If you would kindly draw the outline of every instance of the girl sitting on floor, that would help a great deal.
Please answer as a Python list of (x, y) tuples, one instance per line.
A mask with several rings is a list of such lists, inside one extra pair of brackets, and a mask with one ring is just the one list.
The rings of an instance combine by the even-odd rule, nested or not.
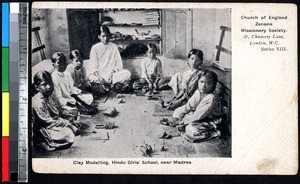
[(180, 106), (184, 105), (197, 89), (197, 84), (198, 80), (203, 72), (202, 66), (203, 62), (203, 52), (200, 50), (196, 49), (192, 49), (188, 54), (188, 65), (190, 69), (182, 73), (181, 72), (177, 73), (172, 77), (170, 83), (169, 81), (169, 86), (171, 86), (173, 90), (174, 94), (174, 95), (170, 100), (166, 102), (162, 101), (162, 107), (166, 107), (169, 109), (175, 109)]
[(72, 62), (67, 67), (66, 72), (67, 70), (70, 74), (74, 82), (74, 86), (79, 89), (83, 91), (83, 92), (87, 92), (92, 93), (95, 98), (99, 98), (101, 96), (105, 94), (107, 94), (108, 90), (105, 86), (100, 85), (96, 85), (94, 84), (92, 88), (87, 77), (87, 73), (86, 69), (83, 65), (84, 60), (83, 62), (82, 53), (78, 50), (74, 50), (70, 52), (70, 58)]
[(34, 79), (34, 87), (37, 92), (32, 99), (33, 131), (33, 140), (34, 146), (38, 146), (48, 151), (52, 151), (56, 149), (68, 148), (73, 144), (74, 140), (75, 134), (79, 133), (77, 127), (80, 127), (80, 124), (75, 122), (74, 118), (79, 114), (76, 108), (67, 110), (61, 107), (56, 97), (53, 92), (54, 86), (50, 73), (46, 71), (40, 71), (35, 74)]
[(55, 95), (56, 95), (61, 106), (65, 107), (63, 106), (75, 107), (83, 114), (93, 115), (97, 113), (98, 111), (96, 107), (89, 105), (93, 102), (93, 98), (92, 94), (88, 93), (83, 94), (80, 89), (74, 87), (74, 82), (69, 72), (67, 71), (66, 70), (67, 66), (67, 62), (66, 58), (63, 53), (59, 52), (56, 53), (54, 53), (51, 59), (54, 67), (55, 69), (53, 73), (51, 74), (53, 81), (54, 85), (54, 89)]
[(147, 50), (146, 52), (147, 56), (141, 63), (141, 75), (140, 79), (134, 82), (133, 86), (134, 89), (138, 89), (145, 88), (151, 92), (154, 90), (162, 89), (163, 87), (167, 85), (166, 79), (162, 77), (162, 62), (156, 57), (158, 52), (158, 50), (157, 46), (153, 43), (149, 43), (147, 46)]
[(123, 69), (123, 65), (121, 56), (117, 46), (113, 43), (109, 42), (111, 36), (111, 32), (107, 26), (101, 26), (98, 31), (98, 37), (100, 42), (92, 46), (90, 53), (90, 60), (88, 72), (89, 72), (88, 77), (92, 87), (94, 86), (93, 83), (107, 85), (116, 92), (125, 92), (130, 90), (129, 84), (130, 80), (131, 74), (127, 69)]
[(212, 71), (204, 71), (200, 78), (198, 82), (198, 90), (196, 90), (192, 97), (188, 100), (187, 104), (183, 106), (176, 109), (173, 114), (174, 122), (179, 122), (179, 129), (183, 131), (185, 130), (185, 134), (188, 139), (192, 141), (207, 139), (220, 135), (220, 132), (216, 130), (216, 125), (221, 122), (222, 108), (221, 103), (218, 96), (215, 92), (216, 87), (218, 79), (217, 75)]
[(70, 52), (70, 60), (72, 61), (67, 67), (66, 72), (67, 70), (70, 74), (74, 82), (74, 86), (79, 89), (86, 91), (87, 87), (89, 86), (87, 78), (86, 69), (83, 65), (82, 53), (78, 50), (74, 50)]

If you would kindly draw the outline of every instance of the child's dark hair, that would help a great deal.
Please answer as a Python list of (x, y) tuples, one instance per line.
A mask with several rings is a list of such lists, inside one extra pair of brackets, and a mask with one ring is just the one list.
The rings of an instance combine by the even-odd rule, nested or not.
[(39, 86), (42, 81), (52, 81), (52, 78), (50, 73), (44, 70), (40, 70), (42, 71), (38, 71), (34, 76), (34, 77), (33, 81), (35, 86)]
[(109, 34), (107, 35), (111, 35), (111, 33), (108, 27), (106, 26), (101, 26), (97, 29), (98, 31), (98, 35), (99, 35), (103, 32)]
[(59, 60), (63, 60), (67, 61), (65, 55), (61, 52), (57, 52), (53, 54), (51, 58), (52, 63), (54, 63)]
[(36, 89), (40, 84), (43, 81), (47, 81), (51, 83), (53, 83), (52, 78), (50, 73), (44, 70), (40, 70), (42, 71), (38, 71), (34, 76), (33, 81), (32, 93), (32, 97), (33, 96), (38, 93), (37, 89)]
[(82, 53), (78, 50), (74, 50), (70, 52), (70, 59), (72, 60), (76, 57), (78, 57), (83, 58), (83, 57)]
[(149, 43), (147, 46), (146, 52), (147, 50), (148, 52), (149, 47), (150, 48), (156, 53), (158, 53), (158, 49), (156, 44), (152, 43)]
[(208, 70), (205, 70), (202, 74), (200, 78), (205, 77), (207, 79), (211, 80), (213, 82), (213, 86), (212, 91), (209, 92), (211, 92), (215, 91), (218, 80), (218, 77), (216, 73), (212, 71)]
[(195, 55), (198, 56), (201, 61), (203, 61), (203, 52), (201, 50), (197, 49), (192, 49), (188, 54), (188, 58), (192, 57), (191, 56), (191, 55)]

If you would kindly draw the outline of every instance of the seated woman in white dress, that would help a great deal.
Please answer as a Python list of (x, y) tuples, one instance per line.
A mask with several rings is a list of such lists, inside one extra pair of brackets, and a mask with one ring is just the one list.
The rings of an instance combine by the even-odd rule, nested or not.
[(117, 46), (113, 43), (109, 42), (111, 34), (109, 28), (105, 26), (101, 26), (99, 29), (98, 36), (100, 42), (92, 46), (90, 53), (90, 60), (88, 72), (88, 78), (91, 83), (104, 83), (112, 85), (114, 87), (119, 85), (117, 84), (123, 84), (122, 86), (129, 87), (129, 81), (132, 74), (127, 70), (123, 69), (123, 65), (121, 57)]

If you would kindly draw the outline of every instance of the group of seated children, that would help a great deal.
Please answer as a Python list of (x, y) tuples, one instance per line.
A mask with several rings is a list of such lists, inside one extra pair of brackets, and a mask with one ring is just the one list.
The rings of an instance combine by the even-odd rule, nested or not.
[[(158, 48), (154, 43), (147, 44), (147, 56), (141, 63), (141, 77), (130, 86), (131, 73), (127, 70), (123, 69), (123, 63), (117, 46), (109, 41), (111, 33), (106, 25), (99, 28), (98, 38), (102, 41), (92, 46), (90, 54), (90, 60), (86, 69), (83, 65), (82, 53), (77, 50), (71, 51), (70, 56), (72, 62), (68, 65), (67, 60), (64, 54), (60, 52), (54, 53), (51, 59), (55, 69), (52, 74), (46, 71), (39, 71), (34, 77), (34, 87), (37, 91), (32, 100), (34, 127), (37, 144), (47, 150), (53, 150), (68, 147), (72, 144), (81, 124), (75, 119), (81, 114), (95, 115), (98, 111), (94, 98), (97, 98), (112, 91), (121, 92), (143, 88), (150, 93), (163, 89), (168, 86), (173, 89), (174, 95), (170, 100), (166, 101), (161, 100), (162, 107), (174, 110), (172, 125), (176, 125), (180, 128), (192, 133), (186, 135), (195, 138), (203, 136), (203, 130), (210, 130), (215, 129), (214, 125), (220, 121), (220, 117), (221, 111), (221, 107), (215, 91), (218, 78), (216, 74), (211, 71), (207, 71), (202, 68), (203, 60), (203, 54), (201, 50), (193, 49), (188, 53), (188, 65), (190, 69), (184, 72), (177, 73), (170, 79), (162, 76), (162, 62), (157, 58)], [(204, 131), (207, 134), (212, 132)]]
[(75, 50), (70, 53), (70, 58), (72, 62), (69, 66), (67, 63), (67, 59), (63, 53), (59, 52), (53, 54), (51, 60), (55, 69), (51, 74), (48, 72), (43, 70), (36, 73), (33, 79), (35, 91), (37, 91), (32, 100), (33, 104), (34, 134), (34, 144), (41, 147), (46, 150), (52, 150), (67, 147), (72, 145), (75, 135), (80, 133), (78, 129), (82, 125), (77, 121), (75, 120), (80, 114), (95, 115), (98, 111), (97, 107), (92, 103), (94, 99), (92, 94), (88, 93), (89, 87), (88, 81), (86, 81), (86, 71), (82, 64), (82, 58), (79, 51)]

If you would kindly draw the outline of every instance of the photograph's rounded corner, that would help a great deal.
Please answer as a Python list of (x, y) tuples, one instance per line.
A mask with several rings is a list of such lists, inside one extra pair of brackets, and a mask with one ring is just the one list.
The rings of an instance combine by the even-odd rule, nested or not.
[(38, 3), (39, 5), (40, 1), (32, 1), (31, 6), (32, 10), (34, 8), (39, 8), (37, 7), (36, 7)]
[(294, 8), (297, 12), (298, 8), (298, 3), (289, 3), (288, 5), (292, 7), (290, 8)]
[[(36, 173), (37, 174), (48, 174), (43, 172), (42, 172), (37, 168), (35, 168), (37, 167), (32, 164), (31, 167), (32, 172)], [(34, 158), (31, 159), (34, 160)]]
[(290, 175), (295, 176), (299, 176), (299, 164), (296, 164), (298, 165), (294, 168), (296, 169), (292, 171)]

